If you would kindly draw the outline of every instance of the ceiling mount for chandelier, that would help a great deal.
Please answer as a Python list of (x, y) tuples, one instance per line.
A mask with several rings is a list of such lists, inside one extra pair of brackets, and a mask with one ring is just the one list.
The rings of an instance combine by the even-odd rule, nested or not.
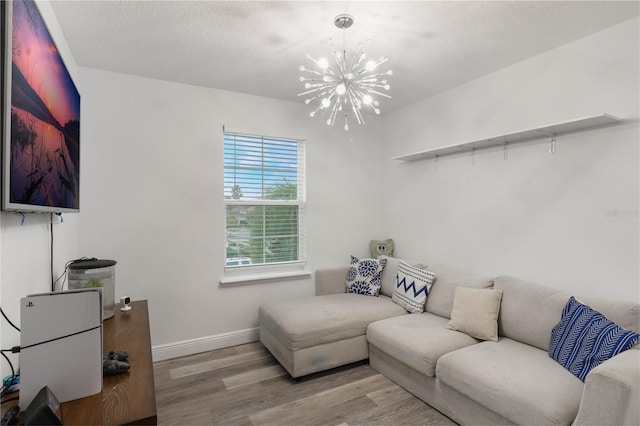
[(367, 56), (361, 43), (355, 54), (349, 58), (346, 51), (345, 40), (345, 33), (347, 28), (351, 27), (354, 21), (352, 16), (344, 14), (336, 16), (334, 23), (336, 27), (343, 30), (343, 44), (342, 51), (336, 51), (330, 38), (329, 43), (331, 53), (335, 61), (335, 65), (331, 66), (326, 58), (315, 59), (308, 54), (305, 56), (319, 69), (310, 69), (300, 65), (300, 71), (307, 73), (310, 77), (301, 76), (300, 81), (304, 83), (305, 90), (297, 96), (310, 96), (305, 99), (305, 104), (318, 103), (318, 107), (309, 114), (312, 118), (321, 110), (329, 110), (327, 124), (333, 126), (338, 114), (344, 114), (344, 129), (349, 131), (349, 116), (352, 112), (358, 124), (364, 124), (362, 113), (362, 108), (369, 108), (376, 114), (380, 114), (378, 97), (392, 98), (387, 93), (390, 87), (385, 77), (394, 74), (391, 70), (384, 72), (379, 72), (377, 68), (388, 60), (384, 56), (376, 60), (366, 61)]

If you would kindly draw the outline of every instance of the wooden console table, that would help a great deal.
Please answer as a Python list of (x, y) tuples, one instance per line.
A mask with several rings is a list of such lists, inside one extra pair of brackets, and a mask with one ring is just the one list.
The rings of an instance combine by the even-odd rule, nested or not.
[(62, 418), (65, 425), (109, 425), (132, 424), (157, 424), (156, 400), (151, 349), (148, 309), (147, 300), (133, 302), (131, 311), (121, 312), (118, 304), (115, 309), (115, 316), (103, 322), (103, 350), (107, 352), (113, 350), (121, 350), (129, 353), (128, 361), (131, 366), (127, 373), (103, 378), (103, 389), (100, 394), (62, 403)]
[[(120, 306), (116, 305), (114, 317), (103, 321), (103, 351), (121, 350), (129, 353), (130, 370), (125, 374), (103, 377), (103, 388), (100, 393), (61, 404), (62, 416), (64, 425), (90, 425), (157, 424), (157, 416), (149, 324), (148, 307), (147, 300), (133, 302), (131, 311), (124, 312), (120, 311)], [(3, 412), (9, 407), (2, 406)]]

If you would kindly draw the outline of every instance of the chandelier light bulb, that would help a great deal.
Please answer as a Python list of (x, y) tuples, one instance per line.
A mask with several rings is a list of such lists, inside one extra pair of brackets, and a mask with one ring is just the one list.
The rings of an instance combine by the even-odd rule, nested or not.
[[(306, 58), (312, 62), (312, 69), (300, 65), (299, 70), (309, 74), (299, 79), (307, 90), (297, 95), (306, 97), (305, 104), (315, 103), (316, 109), (309, 114), (313, 118), (319, 110), (321, 116), (325, 117), (327, 125), (334, 126), (338, 114), (344, 114), (344, 130), (349, 131), (349, 116), (355, 117), (358, 124), (364, 124), (363, 108), (380, 115), (378, 97), (391, 98), (380, 89), (389, 91), (390, 87), (386, 80), (380, 80), (381, 76), (392, 75), (392, 71), (378, 71), (387, 60), (384, 56), (376, 60), (368, 60), (361, 43), (355, 52), (349, 52), (346, 46), (345, 30), (353, 24), (353, 17), (345, 14), (335, 18), (334, 22), (335, 26), (343, 31), (343, 47), (339, 49), (334, 48), (333, 42), (329, 38), (330, 57), (316, 60), (307, 53)], [(368, 39), (367, 44), (372, 42)]]

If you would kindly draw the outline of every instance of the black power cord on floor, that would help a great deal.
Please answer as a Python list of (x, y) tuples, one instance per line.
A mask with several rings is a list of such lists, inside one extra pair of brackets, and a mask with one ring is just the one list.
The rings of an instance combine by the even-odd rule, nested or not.
[[(0, 393), (0, 398), (4, 396), (15, 381), (18, 376), (16, 373), (12, 363), (8, 356), (4, 352), (16, 353), (20, 353), (20, 346), (15, 346), (10, 349), (4, 349), (0, 350), (0, 355), (5, 359), (9, 366), (11, 371), (11, 375), (8, 381), (3, 380), (2, 387)], [(20, 328), (11, 321), (0, 307), (0, 312), (2, 316), (14, 329), (20, 332)]]

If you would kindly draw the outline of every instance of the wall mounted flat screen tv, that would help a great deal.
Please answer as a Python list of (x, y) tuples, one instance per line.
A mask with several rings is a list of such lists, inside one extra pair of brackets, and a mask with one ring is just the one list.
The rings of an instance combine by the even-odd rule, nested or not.
[(32, 0), (1, 1), (3, 26), (2, 37), (2, 86), (3, 90), (2, 109), (2, 209), (6, 211), (33, 212), (79, 212), (80, 158), (80, 95), (56, 46), (37, 6)]

